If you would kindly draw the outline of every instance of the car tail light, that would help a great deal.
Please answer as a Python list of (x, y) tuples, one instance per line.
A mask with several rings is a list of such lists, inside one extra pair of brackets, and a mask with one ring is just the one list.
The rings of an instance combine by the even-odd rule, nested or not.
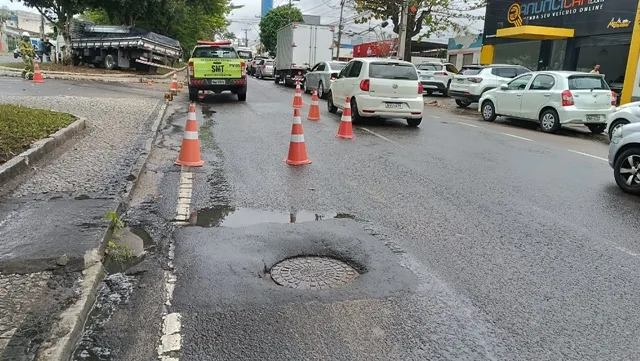
[(434, 76), (435, 75), (439, 75), (448, 76), (448, 73), (446, 72), (435, 72)]
[(616, 106), (617, 104), (617, 98), (618, 94), (616, 92), (612, 91), (611, 93), (612, 97), (611, 104), (612, 106)]
[(562, 101), (562, 106), (572, 106), (575, 104), (574, 99), (572, 93), (568, 90), (564, 90), (561, 95)]
[(194, 64), (193, 62), (189, 62), (188, 65), (188, 71), (189, 77), (193, 78), (194, 76)]
[(246, 77), (247, 65), (245, 61), (241, 61), (241, 68), (242, 74), (242, 78), (244, 78)]
[(422, 95), (424, 92), (424, 88), (422, 84), (420, 83), (422, 82), (418, 82), (418, 94)]
[(481, 83), (483, 80), (483, 78), (475, 77), (469, 77), (471, 78), (467, 78), (470, 82), (475, 83)]
[(363, 91), (369, 91), (370, 87), (370, 80), (368, 79), (364, 79), (366, 80), (362, 80), (360, 84), (360, 89)]
[(336, 80), (336, 77), (332, 75), (331, 77), (330, 75), (330, 80), (332, 81)]

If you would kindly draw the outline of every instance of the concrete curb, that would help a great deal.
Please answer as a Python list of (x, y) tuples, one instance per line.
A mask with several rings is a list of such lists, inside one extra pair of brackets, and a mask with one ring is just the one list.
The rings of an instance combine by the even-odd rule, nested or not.
[[(89, 251), (85, 254), (85, 270), (83, 271), (82, 292), (78, 300), (61, 314), (59, 320), (53, 327), (48, 338), (42, 345), (38, 354), (37, 361), (68, 361), (71, 357), (76, 345), (80, 338), (87, 318), (95, 303), (97, 289), (105, 274), (102, 263), (102, 257), (107, 243), (113, 233), (113, 224), (104, 233), (101, 246), (97, 249)], [(130, 201), (132, 192), (135, 188), (142, 173), (146, 167), (147, 162), (169, 104), (166, 102), (161, 104), (157, 117), (152, 126), (153, 135), (145, 144), (145, 149), (131, 167), (130, 174), (136, 177), (131, 181), (129, 181), (118, 205), (114, 211), (120, 216)]]
[[(46, 79), (71, 80), (75, 81), (84, 80), (88, 80), (104, 82), (119, 83), (143, 83), (149, 81), (166, 80), (172, 77), (173, 71), (163, 75), (146, 75), (146, 76), (131, 74), (83, 74), (79, 73), (53, 72), (42, 72), (43, 78)], [(22, 70), (18, 69), (0, 66), (0, 76), (17, 77), (22, 77)], [(185, 70), (187, 66), (176, 69), (176, 72), (181, 72)]]
[(86, 128), (86, 118), (78, 118), (75, 122), (47, 137), (33, 143), (30, 149), (27, 150), (0, 166), (0, 187), (9, 180), (23, 173), (28, 170), (30, 165), (63, 144), (72, 137)]

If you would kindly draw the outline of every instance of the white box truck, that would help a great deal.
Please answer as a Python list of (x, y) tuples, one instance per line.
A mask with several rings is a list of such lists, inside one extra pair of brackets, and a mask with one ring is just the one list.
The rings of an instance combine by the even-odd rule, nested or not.
[(292, 23), (278, 30), (277, 34), (276, 57), (275, 59), (274, 80), (276, 84), (283, 81), (285, 85), (293, 85), (296, 78), (302, 79), (305, 73), (316, 64), (319, 62), (332, 60), (332, 50), (333, 44), (334, 26)]

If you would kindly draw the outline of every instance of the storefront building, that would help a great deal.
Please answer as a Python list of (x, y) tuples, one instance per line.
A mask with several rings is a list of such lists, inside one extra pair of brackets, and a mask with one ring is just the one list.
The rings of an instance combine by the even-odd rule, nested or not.
[(640, 51), (640, 9), (638, 0), (488, 0), (485, 22), (483, 44), (480, 59), (480, 63), (505, 63), (522, 65), (534, 70), (566, 70), (591, 71), (597, 63), (601, 67), (600, 71), (613, 90), (621, 94), (621, 103), (640, 100), (640, 73), (637, 68)]

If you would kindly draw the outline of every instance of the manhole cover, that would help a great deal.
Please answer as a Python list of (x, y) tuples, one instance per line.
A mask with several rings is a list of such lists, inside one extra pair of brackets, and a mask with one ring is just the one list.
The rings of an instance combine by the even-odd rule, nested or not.
[(323, 289), (341, 287), (351, 282), (357, 278), (359, 274), (356, 270), (347, 264), (336, 259), (325, 257), (298, 257), (285, 260), (273, 266), (271, 270), (271, 278), (278, 284), (285, 287), (299, 289)]

